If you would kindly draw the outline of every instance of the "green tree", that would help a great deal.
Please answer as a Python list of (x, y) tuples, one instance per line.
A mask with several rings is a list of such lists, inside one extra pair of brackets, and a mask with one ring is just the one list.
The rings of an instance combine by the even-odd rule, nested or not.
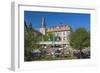
[(41, 38), (41, 36), (39, 36), (40, 34), (32, 28), (32, 24), (30, 23), (28, 27), (25, 21), (24, 25), (25, 24), (24, 36), (25, 42), (24, 40), (25, 44), (24, 42), (25, 51), (24, 49), (25, 53), (25, 55), (24, 53), (25, 57), (27, 57), (31, 56), (31, 54), (32, 50), (37, 49), (38, 49), (42, 46), (38, 44), (37, 44)]
[(42, 35), (43, 39), (42, 37), (43, 41), (48, 41), (49, 37), (46, 35)]
[(80, 50), (80, 58), (82, 58), (82, 49), (86, 47), (89, 47), (90, 45), (90, 33), (85, 30), (87, 29), (83, 28), (79, 28), (75, 31), (72, 31), (69, 38), (70, 40), (70, 45), (75, 49)]
[(42, 35), (43, 42), (44, 41), (53, 41), (55, 37), (53, 33), (47, 33), (46, 35)]
[(48, 39), (49, 41), (53, 41), (55, 37), (56, 36), (52, 33), (48, 33), (47, 36), (48, 34)]

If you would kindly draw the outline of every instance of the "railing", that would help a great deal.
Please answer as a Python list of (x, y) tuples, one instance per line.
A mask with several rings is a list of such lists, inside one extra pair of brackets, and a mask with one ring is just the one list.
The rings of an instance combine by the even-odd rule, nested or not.
[(57, 42), (56, 40), (56, 42), (48, 41), (43, 41), (38, 43), (39, 44), (69, 44), (69, 42), (65, 42), (61, 41)]

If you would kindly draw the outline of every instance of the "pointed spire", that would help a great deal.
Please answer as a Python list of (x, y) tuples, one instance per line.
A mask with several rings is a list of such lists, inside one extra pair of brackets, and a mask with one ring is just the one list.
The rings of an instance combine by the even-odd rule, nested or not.
[(32, 29), (32, 23), (30, 21), (29, 28), (30, 29)]
[(45, 17), (42, 17), (42, 28), (46, 28), (45, 19)]
[(27, 29), (27, 26), (26, 21), (24, 21), (25, 29)]

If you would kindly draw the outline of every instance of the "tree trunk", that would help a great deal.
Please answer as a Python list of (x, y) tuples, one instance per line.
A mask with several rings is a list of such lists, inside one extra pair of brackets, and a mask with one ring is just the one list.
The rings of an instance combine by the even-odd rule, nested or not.
[(82, 49), (80, 47), (80, 55), (79, 57), (81, 60), (82, 56)]

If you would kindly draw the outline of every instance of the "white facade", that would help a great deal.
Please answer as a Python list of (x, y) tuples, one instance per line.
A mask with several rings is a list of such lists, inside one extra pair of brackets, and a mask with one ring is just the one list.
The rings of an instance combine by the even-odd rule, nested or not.
[(71, 31), (66, 31), (68, 30), (64, 31), (53, 32), (56, 37), (60, 37), (60, 41), (68, 41), (69, 40), (69, 36)]

